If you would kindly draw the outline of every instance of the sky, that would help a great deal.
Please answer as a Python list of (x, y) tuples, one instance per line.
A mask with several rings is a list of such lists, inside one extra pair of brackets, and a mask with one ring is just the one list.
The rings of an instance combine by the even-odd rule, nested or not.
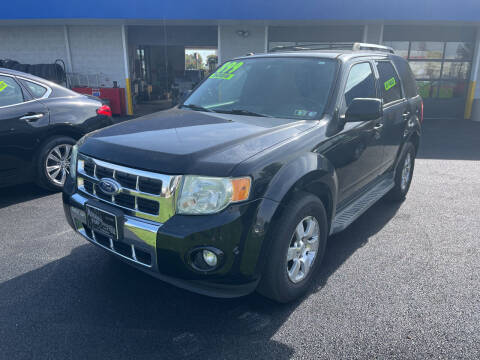
[(200, 54), (202, 58), (204, 63), (206, 64), (207, 56), (212, 54), (215, 55), (217, 54), (217, 50), (215, 49), (185, 49), (185, 54), (191, 54), (195, 53), (195, 52)]

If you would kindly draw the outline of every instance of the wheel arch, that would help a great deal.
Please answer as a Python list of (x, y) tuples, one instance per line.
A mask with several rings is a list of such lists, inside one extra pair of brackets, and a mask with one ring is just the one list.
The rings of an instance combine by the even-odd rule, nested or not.
[(327, 215), (327, 219), (329, 226), (331, 221), (333, 213), (334, 205), (332, 190), (327, 183), (323, 182), (321, 179), (324, 174), (320, 169), (306, 174), (295, 183), (284, 196), (280, 203), (279, 208), (285, 208), (290, 201), (294, 201), (296, 197), (300, 196), (303, 193), (309, 193), (314, 195), (321, 200), (325, 208)]
[(338, 187), (338, 180), (333, 166), (326, 158), (319, 154), (315, 153), (309, 153), (294, 160), (290, 163), (285, 165), (279, 170), (270, 183), (265, 197), (271, 200), (275, 200), (276, 206), (271, 210), (267, 228), (263, 236), (263, 241), (259, 255), (256, 260), (255, 273), (259, 275), (260, 279), (260, 287), (267, 270), (269, 272), (268, 261), (269, 255), (273, 250), (277, 243), (275, 235), (280, 223), (291, 208), (289, 204), (299, 196), (312, 195), (319, 199), (324, 206), (327, 218), (327, 223), (325, 231), (326, 237), (329, 234), (333, 216), (335, 215)]
[[(328, 159), (317, 153), (308, 153), (283, 166), (271, 181), (265, 196), (266, 197), (276, 201), (278, 205), (272, 218), (272, 223), (282, 215), (282, 211), (286, 209), (289, 202), (295, 199), (295, 197), (304, 192), (312, 194), (319, 198), (322, 202), (327, 213), (327, 219), (329, 228), (336, 210), (336, 206), (338, 187), (338, 182), (335, 170), (333, 166)], [(270, 226), (270, 230), (276, 226)]]
[(417, 130), (412, 131), (406, 138), (401, 145), (401, 146), (398, 151), (397, 157), (394, 163), (393, 169), (396, 169), (400, 160), (405, 149), (406, 144), (411, 143), (412, 143), (415, 149), (415, 157), (418, 153), (420, 144), (420, 133), (419, 129), (415, 129)]
[(415, 154), (417, 154), (419, 149), (420, 143), (420, 133), (417, 131), (413, 132), (412, 132), (406, 142), (412, 142), (416, 150)]
[(42, 146), (46, 143), (54, 138), (64, 136), (70, 137), (78, 141), (85, 133), (75, 127), (67, 125), (55, 125), (50, 128), (45, 136), (39, 141), (38, 147)]

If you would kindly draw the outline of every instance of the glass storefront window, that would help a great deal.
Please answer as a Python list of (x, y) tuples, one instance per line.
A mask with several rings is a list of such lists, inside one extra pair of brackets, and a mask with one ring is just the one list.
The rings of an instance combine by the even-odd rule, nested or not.
[(438, 90), (438, 84), (437, 82), (429, 81), (417, 81), (418, 92), (423, 99), (434, 98), (438, 97), (437, 96)]
[(395, 51), (396, 54), (405, 58), (408, 58), (409, 45), (409, 41), (387, 41), (383, 43), (386, 46), (392, 47)]
[(436, 62), (414, 61), (410, 61), (410, 66), (414, 74), (416, 79), (436, 79), (440, 78), (441, 66), (441, 62)]
[(469, 74), (471, 64), (468, 62), (444, 62), (442, 74), (442, 79), (451, 79), (466, 80)]
[(438, 89), (438, 98), (444, 99), (459, 98), (464, 98), (466, 94), (467, 89), (467, 85), (465, 81), (442, 81)]
[(464, 81), (417, 81), (418, 90), (420, 95), (425, 99), (429, 99), (434, 98), (443, 99), (464, 98), (466, 94), (467, 88), (467, 83)]
[(466, 42), (447, 42), (445, 50), (445, 59), (466, 60), (471, 60), (473, 53), (473, 44)]
[(432, 42), (422, 41), (420, 42), (411, 42), (411, 46), (409, 59), (442, 59), (443, 55), (444, 42)]
[(465, 106), (465, 102), (472, 63), (474, 44), (470, 42), (455, 41), (449, 42), (425, 41), (385, 41), (384, 44), (393, 48), (397, 54), (407, 59), (414, 74), (419, 93), (425, 101), (425, 117), (462, 117)]

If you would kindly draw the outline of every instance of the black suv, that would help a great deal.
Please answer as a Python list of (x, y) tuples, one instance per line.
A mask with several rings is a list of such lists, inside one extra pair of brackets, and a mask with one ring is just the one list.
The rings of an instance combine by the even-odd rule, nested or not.
[(183, 103), (174, 109), (150, 115), (97, 131), (81, 139), (74, 149), (72, 167), (63, 194), (65, 214), (71, 226), (88, 240), (145, 272), (178, 286), (211, 296), (230, 297), (245, 295), (255, 290), (279, 302), (288, 302), (305, 292), (322, 261), (328, 236), (343, 230), (384, 195), (395, 201), (403, 201), (409, 189), (420, 138), (423, 105), (407, 62), (387, 48), (355, 44), (355, 50), (313, 51), (306, 50), (246, 56), (227, 62), (201, 83)]

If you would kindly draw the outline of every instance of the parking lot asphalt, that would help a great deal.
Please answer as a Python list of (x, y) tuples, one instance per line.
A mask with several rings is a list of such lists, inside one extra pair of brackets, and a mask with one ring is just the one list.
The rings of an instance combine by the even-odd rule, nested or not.
[(64, 219), (60, 194), (45, 193), (32, 185), (0, 189), (0, 359), (168, 359), (183, 358), (206, 359), (313, 359), (394, 358), (480, 359), (480, 123), (426, 119), (422, 147), (417, 160), (412, 186), (406, 201), (401, 206), (382, 201), (367, 212), (348, 229), (330, 239), (324, 263), (312, 290), (305, 298), (288, 305), (277, 305), (254, 294), (244, 298), (227, 300), (209, 298), (184, 291), (156, 280), (112, 258), (74, 233)]

